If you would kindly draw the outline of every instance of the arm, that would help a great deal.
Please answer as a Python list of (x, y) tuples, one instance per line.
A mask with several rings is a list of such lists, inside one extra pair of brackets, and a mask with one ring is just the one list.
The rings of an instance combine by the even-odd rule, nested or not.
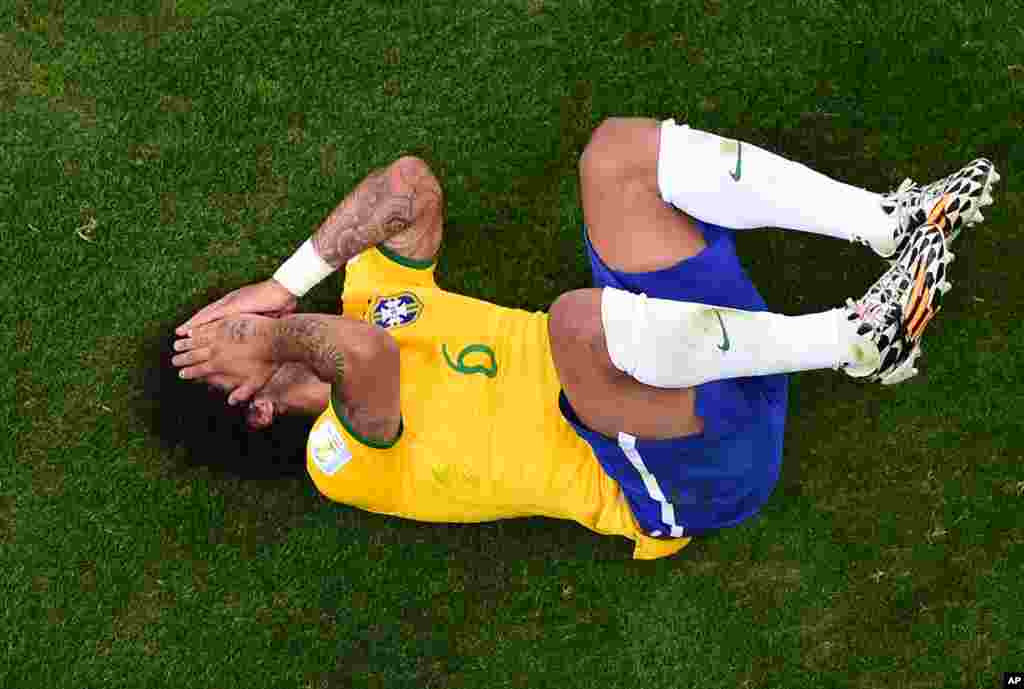
[(386, 331), (376, 326), (346, 317), (321, 314), (299, 314), (275, 320), (271, 325), (271, 352), (275, 363), (299, 362), (308, 366), (319, 379), (330, 384), (332, 401), (338, 414), (345, 416), (360, 434), (375, 440), (390, 440), (397, 433), (400, 421), (399, 364), (398, 345)]
[[(324, 314), (300, 314), (278, 319), (243, 313), (200, 326), (174, 342), (172, 363), (180, 369), (180, 378), (201, 381), (217, 381), (231, 391), (229, 404), (247, 401), (262, 389), (289, 363), (296, 363), (309, 373), (317, 387), (312, 392), (325, 404), (328, 392), (338, 414), (346, 417), (353, 429), (365, 438), (385, 442), (394, 439), (400, 427), (399, 346), (386, 330), (362, 321)], [(267, 398), (255, 402), (259, 413), (249, 417), (252, 426), (258, 427), (267, 423)]]
[(353, 257), (384, 241), (400, 242), (404, 251), (422, 251), (432, 256), (440, 241), (440, 218), (443, 201), (440, 186), (423, 160), (407, 155), (386, 167), (371, 173), (334, 209), (317, 230), (275, 273), (273, 278), (237, 289), (205, 307), (176, 329), (178, 336), (184, 336), (189, 330), (225, 317), (246, 313), (270, 315), (276, 317), (294, 312), (298, 299)]
[(413, 245), (434, 241), (428, 230), (437, 223), (429, 222), (440, 213), (442, 202), (440, 187), (425, 162), (413, 156), (404, 156), (385, 168), (372, 172), (338, 205), (310, 238), (273, 276), (274, 281), (281, 284), (293, 295), (301, 296), (349, 260), (369, 248), (402, 235), (404, 242)]
[(272, 402), (273, 417), (285, 415), (319, 416), (326, 408), (331, 398), (331, 384), (321, 380), (307, 364), (298, 362), (289, 362), (282, 365), (266, 385), (253, 396), (252, 403), (263, 402)]
[(353, 257), (409, 228), (412, 224), (416, 215), (417, 197), (415, 188), (403, 183), (400, 167), (396, 164), (371, 172), (328, 216), (311, 238), (312, 243), (317, 255), (336, 270)]

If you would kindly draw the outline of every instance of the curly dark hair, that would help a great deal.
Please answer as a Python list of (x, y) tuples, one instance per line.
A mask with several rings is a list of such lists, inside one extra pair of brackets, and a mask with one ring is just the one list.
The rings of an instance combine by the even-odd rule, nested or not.
[[(171, 359), (174, 354), (175, 328), (204, 306), (231, 289), (212, 288), (192, 303), (182, 307), (177, 316), (147, 328), (138, 356), (139, 392), (132, 401), (132, 409), (141, 425), (171, 454), (181, 455), (186, 466), (205, 466), (244, 478), (274, 478), (305, 474), (306, 441), (315, 418), (300, 416), (277, 416), (270, 427), (258, 431), (250, 429), (246, 422), (246, 405), (228, 406), (226, 393), (195, 382), (181, 379)], [(311, 312), (336, 312), (336, 301), (320, 311), (310, 308)]]

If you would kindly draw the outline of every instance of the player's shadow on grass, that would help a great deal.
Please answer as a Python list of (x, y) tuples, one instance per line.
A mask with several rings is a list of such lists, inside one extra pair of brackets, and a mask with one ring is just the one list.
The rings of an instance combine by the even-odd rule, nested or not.
[[(171, 362), (176, 327), (205, 305), (234, 289), (235, 285), (231, 287), (214, 286), (193, 302), (182, 306), (173, 317), (150, 327), (144, 334), (137, 361), (139, 391), (132, 401), (132, 411), (142, 426), (172, 456), (182, 463), (183, 468), (203, 466), (245, 479), (274, 479), (304, 476), (307, 437), (314, 421), (313, 417), (285, 416), (276, 418), (271, 427), (258, 431), (249, 430), (245, 417), (245, 405), (227, 406), (227, 394), (178, 377), (178, 369)], [(331, 306), (312, 305), (307, 311), (332, 312)]]

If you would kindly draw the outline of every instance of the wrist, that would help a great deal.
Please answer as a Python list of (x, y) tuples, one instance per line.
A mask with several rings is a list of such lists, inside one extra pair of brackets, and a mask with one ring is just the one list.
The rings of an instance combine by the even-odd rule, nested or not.
[(283, 297), (297, 298), (297, 296), (283, 284), (280, 280), (273, 276), (267, 279), (267, 282), (275, 292), (280, 293)]
[(306, 240), (300, 247), (274, 274), (272, 279), (282, 286), (292, 295), (296, 297), (301, 297), (335, 271), (336, 269), (321, 258), (317, 252), (311, 238)]
[(309, 379), (296, 383), (285, 390), (282, 400), (286, 413), (296, 414), (308, 416), (317, 416), (325, 410), (330, 402), (331, 385), (314, 376)]
[(319, 415), (327, 406), (330, 395), (330, 384), (319, 379), (307, 365), (292, 362), (281, 366), (264, 391), (264, 397), (273, 403), (275, 415), (299, 414), (304, 415)]

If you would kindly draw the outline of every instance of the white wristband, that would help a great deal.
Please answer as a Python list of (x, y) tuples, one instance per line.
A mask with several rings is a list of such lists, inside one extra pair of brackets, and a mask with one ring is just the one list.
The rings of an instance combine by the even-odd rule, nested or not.
[(279, 282), (297, 297), (302, 297), (311, 289), (337, 270), (324, 261), (317, 253), (310, 237), (275, 273), (272, 278)]

